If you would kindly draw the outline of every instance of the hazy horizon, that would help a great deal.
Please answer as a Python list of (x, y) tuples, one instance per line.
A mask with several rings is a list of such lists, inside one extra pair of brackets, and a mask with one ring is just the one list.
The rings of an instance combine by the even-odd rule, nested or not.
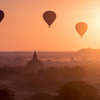
[(15, 50), (11, 51), (5, 51), (7, 50), (3, 51), (0, 51), (1, 52), (35, 52), (33, 51), (40, 52), (74, 52), (78, 51), (82, 49), (91, 49), (96, 50), (100, 49), (100, 48), (96, 48), (98, 49), (87, 47), (89, 48), (81, 48), (77, 50), (73, 50), (67, 51), (68, 50), (64, 51), (65, 50), (61, 51), (57, 50), (52, 51), (48, 50), (49, 51), (43, 50), (45, 51), (33, 49), (35, 50), (31, 51), (33, 50), (29, 51), (26, 51), (22, 50), (24, 51), (20, 50), (16, 51)]

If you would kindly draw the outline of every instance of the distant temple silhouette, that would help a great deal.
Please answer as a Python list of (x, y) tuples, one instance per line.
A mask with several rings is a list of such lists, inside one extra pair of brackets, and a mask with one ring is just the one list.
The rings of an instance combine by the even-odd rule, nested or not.
[(75, 62), (74, 58), (72, 57), (71, 56), (70, 62)]
[(36, 51), (34, 51), (33, 58), (32, 57), (31, 62), (30, 60), (27, 64), (27, 66), (32, 68), (36, 70), (43, 68), (43, 64), (42, 61), (39, 60), (37, 56)]
[(71, 56), (70, 63), (73, 64), (74, 64), (78, 62), (79, 61), (77, 61), (72, 57)]

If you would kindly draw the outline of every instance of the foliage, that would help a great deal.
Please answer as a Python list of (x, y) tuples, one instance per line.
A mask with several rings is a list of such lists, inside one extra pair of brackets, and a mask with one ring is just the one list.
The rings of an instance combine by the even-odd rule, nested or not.
[(0, 89), (0, 100), (14, 100), (15, 94), (13, 91), (6, 88), (2, 89)]
[(70, 82), (69, 82), (66, 84), (60, 87), (60, 89), (56, 92), (58, 92), (58, 96), (60, 99), (61, 100), (68, 100), (66, 99), (71, 100), (91, 100), (89, 99), (94, 100), (96, 100), (97, 94), (97, 93), (96, 89), (92, 86), (88, 84), (83, 81), (72, 81)]
[(14, 67), (7, 66), (0, 68), (0, 79), (4, 81), (4, 80), (8, 81), (12, 81), (12, 88), (16, 90), (27, 91), (31, 91), (36, 93), (37, 92), (41, 92), (41, 91), (45, 92), (46, 90), (46, 92), (55, 91), (58, 89), (59, 85), (61, 85), (66, 82), (68, 82), (72, 80), (80, 80), (84, 77), (85, 73), (85, 72), (84, 68), (80, 67), (81, 66), (71, 67), (73, 68), (67, 67), (63, 67), (59, 68), (51, 67), (43, 69), (41, 69), (36, 72), (35, 72), (29, 67)]

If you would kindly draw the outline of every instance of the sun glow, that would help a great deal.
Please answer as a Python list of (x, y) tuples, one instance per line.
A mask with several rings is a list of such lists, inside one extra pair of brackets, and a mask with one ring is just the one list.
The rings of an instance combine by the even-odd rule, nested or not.
[[(51, 51), (49, 50), (56, 51), (71, 51), (78, 50), (81, 48), (85, 48), (89, 47), (95, 49), (100, 48), (100, 0), (73, 0), (67, 1), (69, 0), (63, 0), (59, 1), (55, 0), (54, 1), (42, 0), (43, 1), (37, 0), (33, 0), (26, 1), (28, 0), (21, 0), (23, 1), (16, 0), (12, 1), (6, 0), (7, 1), (1, 0), (0, 3), (1, 10), (3, 10), (5, 14), (5, 16), (3, 20), (0, 24), (0, 51), (8, 51), (6, 50), (13, 51), (18, 51), (22, 50), (26, 51), (30, 51), (35, 49), (41, 51), (41, 50), (46, 51), (46, 50)], [(57, 16), (56, 20), (54, 22), (51, 26), (51, 28), (48, 28), (48, 26), (43, 19), (43, 12), (50, 10), (51, 10), (55, 12)], [(79, 22), (83, 22), (87, 23), (88, 27), (87, 31), (85, 33), (82, 39), (76, 30), (75, 29), (75, 25)]]

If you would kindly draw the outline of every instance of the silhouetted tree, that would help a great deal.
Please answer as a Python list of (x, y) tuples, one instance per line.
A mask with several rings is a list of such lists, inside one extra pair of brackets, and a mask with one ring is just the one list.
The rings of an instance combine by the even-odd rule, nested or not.
[(41, 69), (37, 71), (36, 76), (40, 79), (44, 80), (46, 76), (45, 70), (43, 69)]
[(6, 88), (2, 89), (0, 89), (0, 100), (14, 100), (15, 95), (14, 91), (12, 91)]
[(76, 67), (71, 68), (70, 78), (75, 79), (73, 80), (78, 80), (82, 79), (85, 75), (85, 71), (83, 67), (78, 66), (74, 66)]
[(57, 69), (53, 67), (49, 67), (46, 71), (46, 78), (47, 78), (51, 79), (49, 78), (53, 79), (57, 79), (57, 77), (59, 77), (58, 73), (58, 69)]
[(61, 100), (91, 100), (89, 99), (94, 100), (98, 99), (97, 98), (97, 90), (92, 86), (82, 81), (72, 81), (68, 83), (60, 87), (61, 88), (57, 91), (58, 93), (58, 98)]
[[(85, 71), (83, 67), (77, 66), (71, 68), (70, 67), (64, 67), (64, 68), (59, 69), (59, 75), (58, 76), (59, 76), (59, 79), (61, 79), (61, 81), (63, 81), (63, 82), (68, 82), (73, 80), (81, 80), (85, 76)], [(60, 75), (60, 76), (59, 75)]]
[(80, 100), (81, 96), (81, 92), (79, 90), (72, 88), (70, 88), (65, 85), (63, 86), (58, 90), (58, 96), (59, 94), (58, 99), (59, 100)]

